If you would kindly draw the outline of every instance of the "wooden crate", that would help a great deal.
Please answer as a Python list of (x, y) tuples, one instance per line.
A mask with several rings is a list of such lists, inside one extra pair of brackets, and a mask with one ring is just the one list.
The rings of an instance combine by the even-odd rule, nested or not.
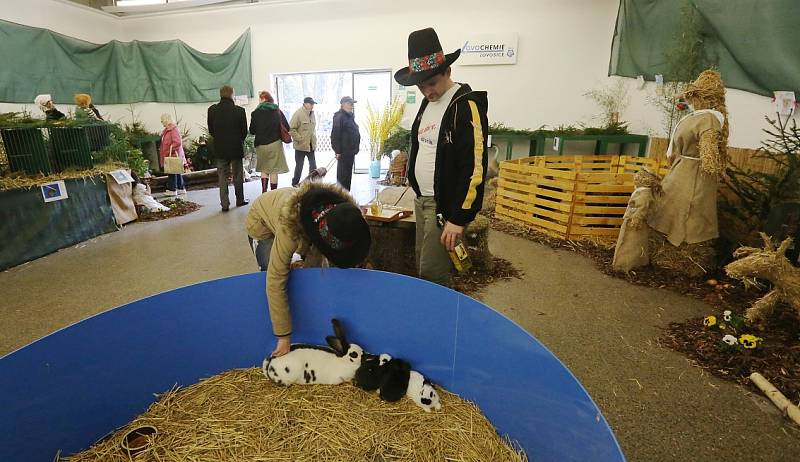
[(588, 155), (584, 156), (538, 156), (502, 162), (500, 166), (495, 213), (496, 217), (519, 222), (551, 235), (567, 239), (577, 239), (595, 236), (615, 238), (618, 234), (630, 195), (634, 190), (633, 177), (636, 172), (646, 166), (663, 177), (667, 170), (665, 162), (647, 158), (611, 155)]

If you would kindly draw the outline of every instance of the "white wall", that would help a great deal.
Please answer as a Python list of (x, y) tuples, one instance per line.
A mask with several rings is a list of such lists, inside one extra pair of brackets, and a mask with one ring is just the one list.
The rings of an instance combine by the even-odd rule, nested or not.
[[(587, 122), (600, 110), (582, 94), (608, 81), (607, 70), (618, 0), (467, 0), (437, 3), (423, 0), (407, 0), (401, 3), (379, 0), (321, 0), (272, 5), (256, 4), (222, 7), (204, 11), (121, 19), (110, 18), (50, 0), (2, 1), (18, 5), (11, 17), (3, 7), (1, 18), (52, 29), (84, 39), (101, 41), (109, 38), (151, 40), (179, 39), (204, 52), (221, 52), (248, 27), (252, 29), (254, 85), (256, 91), (270, 87), (270, 74), (330, 70), (401, 68), (406, 62), (407, 33), (429, 25), (436, 29), (447, 53), (459, 48), (471, 33), (514, 32), (519, 34), (518, 64), (507, 66), (453, 66), (453, 79), (489, 92), (489, 120), (520, 128)], [(730, 89), (727, 103), (731, 116), (731, 146), (756, 147), (761, 137), (763, 115), (771, 112), (770, 99)], [(136, 110), (151, 129), (159, 129), (159, 114), (174, 111), (191, 127), (193, 136), (199, 135), (199, 125), (204, 125), (207, 104), (164, 104), (148, 103), (136, 105)], [(659, 132), (661, 116), (645, 102), (646, 90), (636, 90), (631, 79), (632, 104), (623, 116), (637, 133)], [(128, 106), (102, 106), (100, 110), (111, 114), (113, 120), (128, 120)]]
[[(125, 20), (128, 36), (155, 40), (179, 38), (204, 51), (219, 50), (234, 40), (248, 26), (252, 28), (254, 83), (256, 90), (270, 87), (270, 74), (278, 73), (346, 69), (383, 68), (398, 69), (407, 63), (407, 35), (413, 30), (429, 26), (435, 27), (447, 53), (459, 48), (471, 33), (515, 31), (519, 34), (518, 64), (511, 66), (454, 66), (453, 75), (456, 80), (470, 83), (475, 88), (489, 91), (490, 120), (503, 122), (510, 126), (525, 127), (573, 122), (587, 111), (582, 93), (606, 74), (609, 47), (618, 0), (526, 0), (438, 2), (411, 0), (402, 3), (367, 0), (329, 0), (296, 4), (248, 6), (193, 13)], [(193, 115), (191, 107), (179, 107), (184, 118), (200, 122), (204, 112), (201, 105)], [(157, 120), (158, 108), (145, 106), (142, 110), (148, 120)]]

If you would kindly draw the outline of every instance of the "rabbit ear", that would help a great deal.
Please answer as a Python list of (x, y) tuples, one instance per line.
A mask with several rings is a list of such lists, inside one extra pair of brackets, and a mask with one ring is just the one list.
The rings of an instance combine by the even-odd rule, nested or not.
[(345, 346), (344, 342), (339, 337), (327, 336), (326, 340), (328, 344), (339, 356), (343, 356), (346, 352), (349, 346)]
[(349, 343), (346, 339), (345, 333), (343, 327), (338, 319), (332, 319), (332, 323), (334, 331), (335, 337), (339, 338), (344, 348), (342, 353), (346, 352), (349, 347)]
[(339, 320), (334, 318), (331, 322), (332, 322), (334, 333), (335, 336), (339, 338), (345, 343), (347, 343), (345, 333), (340, 321)]

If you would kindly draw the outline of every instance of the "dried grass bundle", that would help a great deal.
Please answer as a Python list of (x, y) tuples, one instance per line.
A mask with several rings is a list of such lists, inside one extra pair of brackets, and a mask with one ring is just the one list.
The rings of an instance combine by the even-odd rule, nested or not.
[(464, 231), (464, 242), (468, 249), (471, 257), (472, 263), (475, 268), (482, 268), (487, 270), (491, 270), (493, 265), (493, 260), (492, 255), (489, 249), (489, 238), (490, 220), (486, 217), (479, 214), (474, 220), (467, 225)]
[(736, 250), (733, 255), (737, 260), (729, 264), (725, 268), (727, 274), (731, 277), (742, 280), (748, 285), (757, 285), (757, 279), (771, 281), (773, 288), (765, 296), (755, 302), (746, 312), (745, 316), (749, 322), (758, 324), (763, 327), (779, 302), (783, 301), (790, 305), (800, 314), (800, 269), (792, 265), (785, 255), (793, 241), (790, 237), (786, 239), (778, 245), (773, 244), (772, 239), (764, 233), (760, 233), (765, 246), (761, 249), (750, 247), (741, 247)]
[(104, 175), (112, 171), (122, 168), (128, 168), (126, 164), (114, 161), (98, 165), (91, 169), (77, 170), (79, 169), (68, 169), (57, 174), (29, 176), (14, 176), (0, 177), (0, 190), (24, 188), (29, 189), (38, 187), (44, 184), (60, 180), (79, 179), (85, 179)]
[(653, 265), (673, 271), (694, 278), (704, 277), (708, 274), (713, 273), (716, 268), (716, 252), (712, 240), (693, 244), (684, 243), (677, 247), (668, 242), (663, 234), (651, 231), (649, 240), (650, 260)]
[(717, 141), (721, 161), (728, 162), (729, 158), (727, 154), (727, 150), (729, 134), (729, 119), (726, 105), (725, 94), (725, 87), (721, 77), (720, 73), (714, 70), (708, 69), (699, 74), (696, 80), (688, 85), (684, 95), (688, 102), (693, 105), (695, 109), (713, 109), (718, 111), (724, 115), (724, 121), (721, 133)]
[(661, 178), (657, 175), (647, 168), (643, 168), (634, 174), (634, 186), (637, 188), (641, 187), (650, 188), (655, 195), (659, 195), (663, 193), (663, 190), (661, 184)]
[[(392, 403), (383, 402), (373, 393), (367, 393), (351, 385), (280, 387), (265, 379), (259, 369), (233, 369), (183, 389), (173, 389), (166, 393), (143, 414), (105, 440), (85, 451), (61, 460), (73, 462), (96, 461), (157, 461), (161, 462), (190, 461), (314, 461), (322, 462), (361, 461), (471, 461), (478, 462), (527, 461), (525, 454), (501, 438), (475, 405), (444, 391), (440, 393), (443, 404), (442, 412), (424, 413), (409, 400)], [(121, 439), (128, 431), (142, 425), (152, 425), (159, 430), (150, 447), (130, 458), (120, 450)]]

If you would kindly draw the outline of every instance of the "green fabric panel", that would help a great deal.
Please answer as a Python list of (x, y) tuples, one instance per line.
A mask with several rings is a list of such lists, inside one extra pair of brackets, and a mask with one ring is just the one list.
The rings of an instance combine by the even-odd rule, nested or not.
[(4, 190), (0, 193), (0, 270), (15, 266), (105, 233), (117, 230), (107, 191), (107, 187), (103, 175), (82, 180), (65, 180), (68, 199), (45, 203), (40, 188)]
[(91, 93), (94, 104), (112, 104), (146, 102), (196, 103), (219, 100), (219, 88), (225, 84), (233, 85), (237, 94), (252, 96), (251, 41), (249, 29), (221, 54), (201, 53), (178, 40), (151, 42), (125, 42), (113, 41), (100, 45), (65, 36), (48, 30), (26, 26), (0, 20), (0, 101), (32, 104), (36, 95), (50, 93), (56, 103), (72, 104), (75, 93)]
[[(704, 46), (707, 60), (718, 67), (726, 86), (768, 96), (775, 90), (800, 91), (800, 49), (798, 27), (800, 23), (800, 9), (797, 5), (798, 0), (774, 0), (764, 1), (742, 0), (691, 0), (708, 25), (704, 34)], [(673, 37), (680, 26), (682, 1), (672, 0), (621, 0), (613, 42), (609, 74), (633, 77), (641, 75), (651, 81), (655, 74), (665, 74), (664, 52), (672, 47)]]

